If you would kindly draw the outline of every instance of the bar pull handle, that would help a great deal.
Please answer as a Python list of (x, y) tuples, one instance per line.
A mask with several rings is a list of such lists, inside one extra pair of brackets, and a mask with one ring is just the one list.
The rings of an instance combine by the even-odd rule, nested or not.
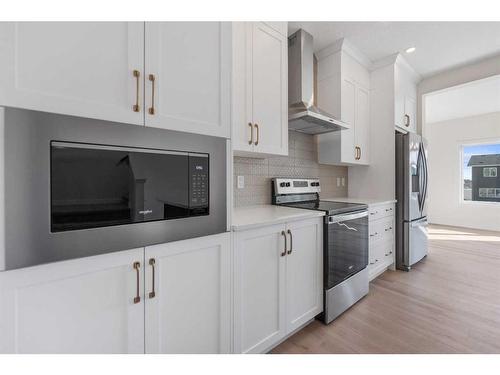
[(287, 232), (290, 236), (290, 248), (287, 253), (289, 256), (292, 253), (293, 249), (293, 238), (292, 233), (290, 229), (288, 229)]
[(391, 227), (385, 228), (385, 232), (392, 230), (392, 225)]
[(358, 146), (359, 153), (358, 156), (358, 160), (360, 160), (362, 155), (361, 147)]
[(378, 232), (374, 232), (376, 233), (370, 234), (370, 237), (374, 237), (374, 236), (378, 235)]
[(133, 301), (135, 305), (136, 304), (139, 303), (141, 299), (140, 298), (140, 262), (134, 262), (133, 265), (133, 267), (136, 271), (136, 296)]
[(133, 70), (133, 75), (136, 79), (136, 104), (133, 105), (133, 110), (134, 112), (138, 112), (140, 111), (139, 96), (140, 72), (139, 70)]
[(148, 78), (149, 80), (152, 84), (152, 91), (151, 102), (151, 106), (148, 110), (148, 112), (150, 115), (154, 115), (155, 113), (155, 75), (151, 74), (150, 73)]
[(156, 259), (153, 258), (149, 259), (149, 264), (152, 268), (152, 290), (153, 291), (149, 292), (149, 298), (151, 299), (155, 297), (155, 260)]
[(286, 255), (287, 251), (287, 239), (285, 231), (281, 231), (281, 234), (284, 238), (284, 248), (283, 252), (279, 255), (282, 257)]
[(250, 128), (250, 139), (248, 143), (249, 143), (250, 146), (253, 142), (253, 127), (252, 123), (249, 122), (248, 125)]
[(256, 131), (256, 140), (254, 144), (257, 146), (259, 144), (259, 140), (260, 136), (258, 135), (260, 135), (259, 126), (258, 124), (254, 124)]
[(408, 127), (410, 126), (410, 116), (406, 114), (404, 115), (405, 119), (405, 126)]

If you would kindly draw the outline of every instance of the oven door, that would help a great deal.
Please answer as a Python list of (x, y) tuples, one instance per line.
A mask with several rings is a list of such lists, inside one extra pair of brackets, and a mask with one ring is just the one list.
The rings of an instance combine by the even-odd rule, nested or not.
[(368, 211), (359, 211), (354, 213), (330, 216), (325, 219), (324, 242), (324, 261), (325, 289), (329, 289), (340, 283), (368, 266), (368, 246), (369, 242), (368, 223)]

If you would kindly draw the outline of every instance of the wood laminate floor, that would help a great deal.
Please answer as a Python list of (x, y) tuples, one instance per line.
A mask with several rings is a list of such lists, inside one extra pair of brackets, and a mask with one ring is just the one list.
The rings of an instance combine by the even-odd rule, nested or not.
[(400, 271), (387, 271), (370, 284), (370, 294), (328, 326), (316, 320), (275, 348), (271, 353), (488, 353), (500, 353), (500, 233), (432, 225), (429, 229), (429, 255), (408, 273)]

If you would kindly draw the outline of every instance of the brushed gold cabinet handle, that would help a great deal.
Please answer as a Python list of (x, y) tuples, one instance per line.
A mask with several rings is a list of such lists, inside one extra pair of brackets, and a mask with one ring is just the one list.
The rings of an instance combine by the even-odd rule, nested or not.
[(282, 253), (280, 254), (281, 256), (282, 257), (286, 255), (287, 251), (287, 239), (285, 231), (281, 231), (281, 234), (284, 238), (284, 249)]
[(155, 77), (153, 74), (149, 74), (148, 80), (149, 78), (149, 80), (152, 84), (151, 107), (147, 110), (150, 115), (154, 115), (155, 113)]
[(408, 127), (410, 126), (410, 116), (406, 114), (404, 115), (405, 119), (405, 126)]
[(256, 129), (256, 140), (254, 144), (257, 146), (259, 142), (259, 134), (260, 134), (259, 130), (259, 126), (258, 124), (254, 124), (254, 125)]
[(136, 304), (139, 303), (141, 299), (140, 298), (140, 270), (139, 272), (140, 266), (140, 262), (134, 262), (133, 265), (133, 267), (136, 271), (136, 296), (133, 301), (135, 305)]
[(362, 152), (361, 147), (358, 146), (359, 152), (358, 160), (360, 160), (362, 155)]
[(252, 123), (249, 122), (248, 125), (250, 128), (250, 139), (248, 143), (249, 143), (250, 146), (253, 142), (253, 127)]
[(293, 238), (292, 233), (290, 229), (288, 229), (287, 232), (290, 236), (290, 248), (288, 252), (287, 253), (289, 256), (292, 253), (293, 249)]
[(150, 259), (149, 260), (149, 264), (152, 268), (152, 290), (149, 294), (149, 298), (151, 299), (155, 297), (155, 260), (156, 259), (152, 258)]
[(139, 112), (140, 110), (139, 97), (139, 93), (140, 75), (140, 71), (138, 70), (134, 70), (133, 73), (133, 75), (136, 79), (136, 103), (137, 104), (133, 105), (133, 111), (135, 112)]

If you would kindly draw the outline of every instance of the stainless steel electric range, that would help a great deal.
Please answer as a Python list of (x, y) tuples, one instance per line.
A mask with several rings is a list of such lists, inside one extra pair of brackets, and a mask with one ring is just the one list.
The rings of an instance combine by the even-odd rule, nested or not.
[(320, 200), (319, 194), (321, 188), (319, 179), (281, 178), (274, 178), (272, 182), (272, 204), (296, 208), (325, 211), (323, 238), (324, 255), (323, 259), (324, 275), (324, 311), (319, 317), (327, 325), (368, 293), (369, 285), (367, 265), (368, 265), (368, 245), (369, 241), (367, 205), (350, 203), (325, 201)]

